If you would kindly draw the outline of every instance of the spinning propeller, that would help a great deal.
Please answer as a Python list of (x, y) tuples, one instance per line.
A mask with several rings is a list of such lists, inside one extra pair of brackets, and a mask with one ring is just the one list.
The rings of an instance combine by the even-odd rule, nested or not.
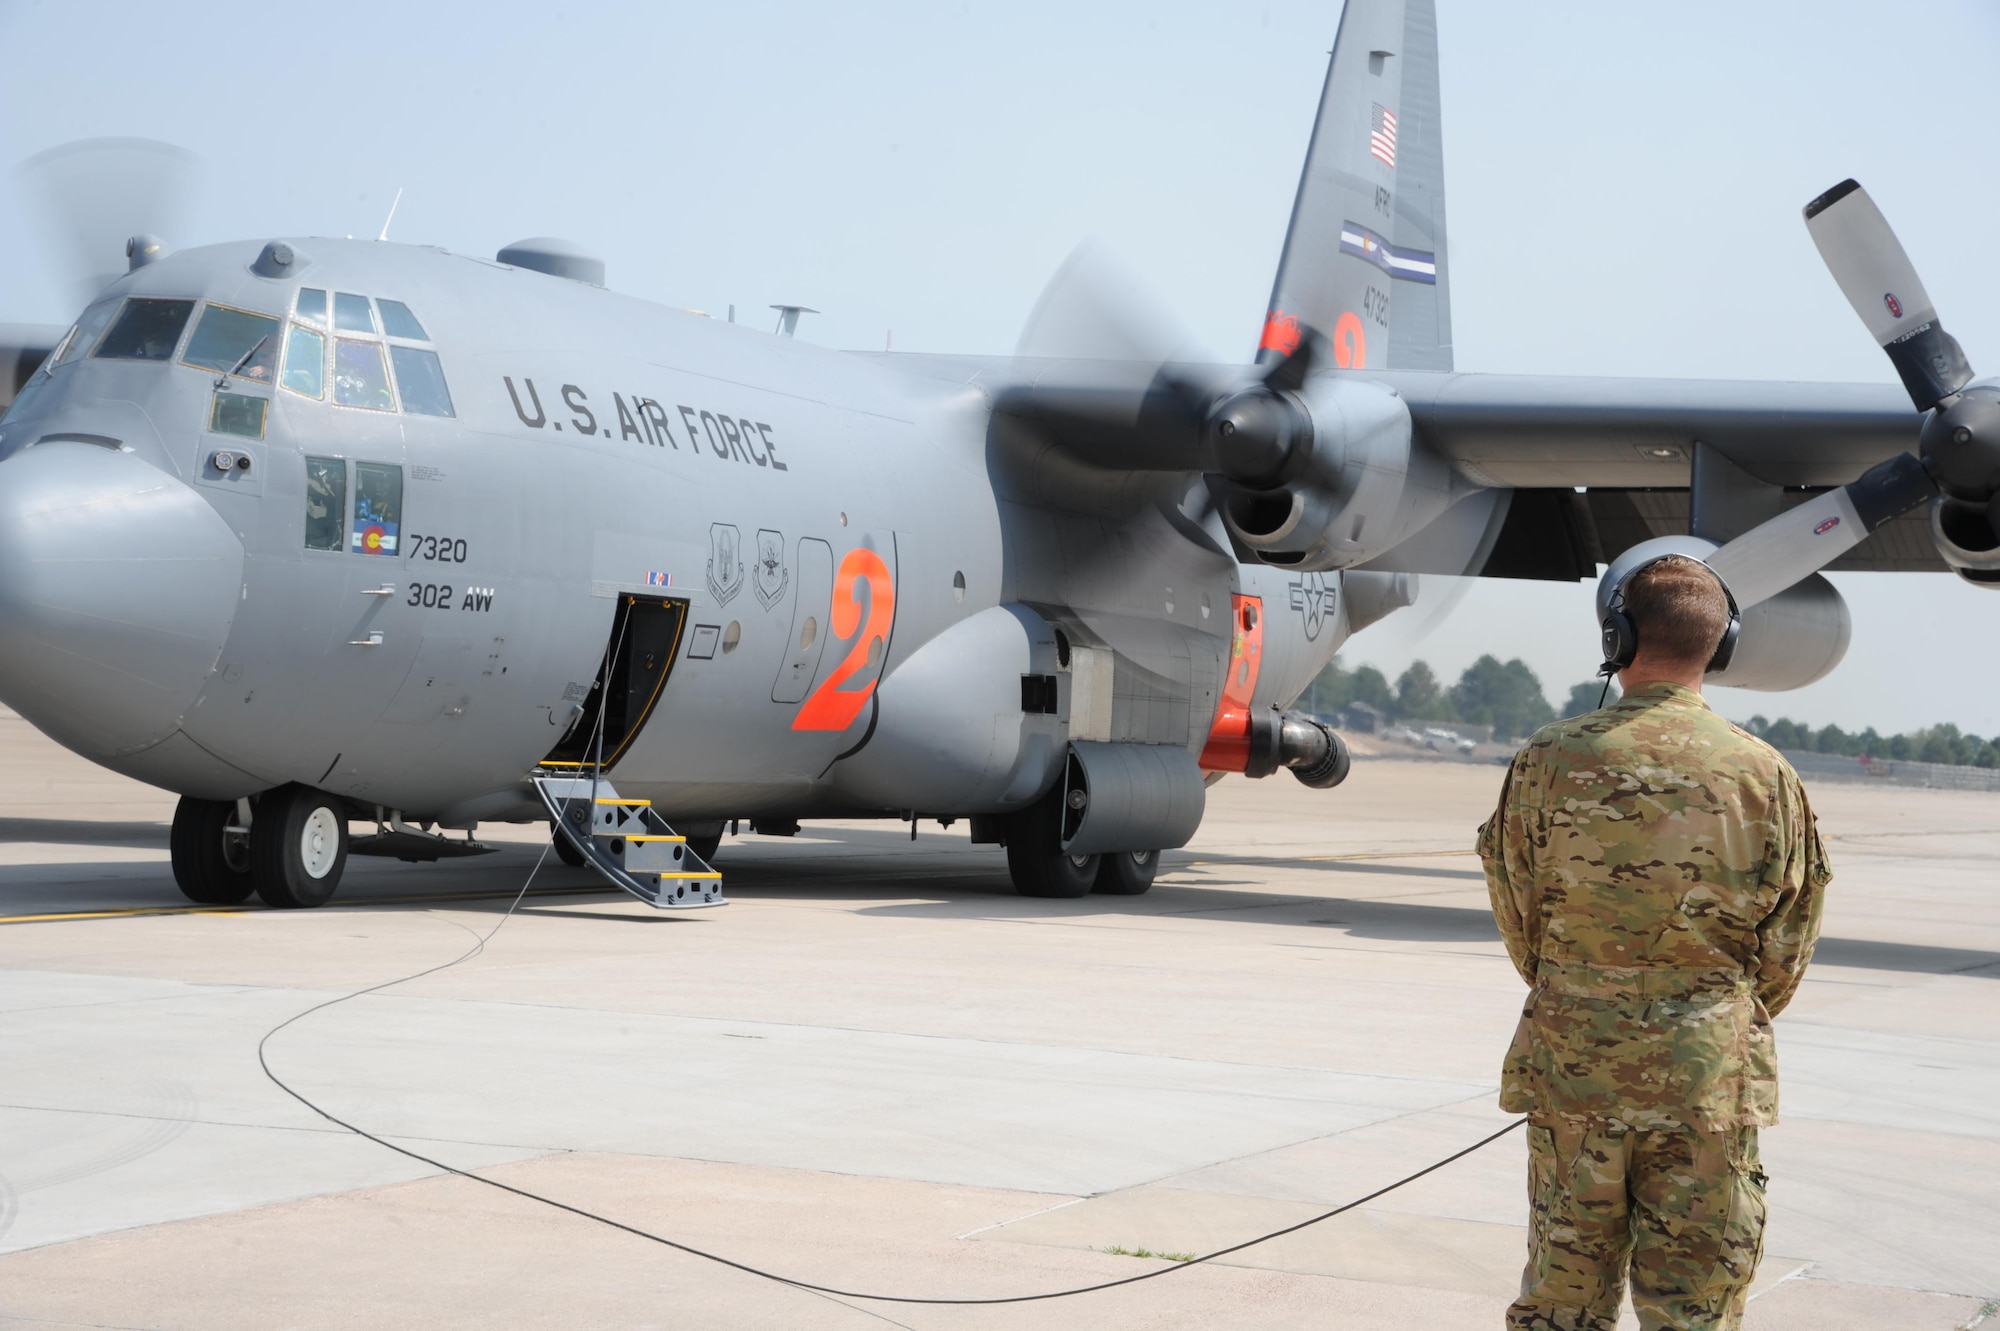
[(156, 235), (174, 230), (192, 171), (193, 157), (183, 150), (164, 143), (134, 138), (97, 138), (60, 145), (26, 160), (16, 170), (29, 195), (37, 198), (45, 227), (68, 249), (70, 291), (79, 308), (125, 272), (165, 253)]
[(1294, 352), (1262, 372), (1216, 364), (1138, 282), (1094, 244), (1078, 249), (1052, 277), (1026, 323), (1016, 351), (1021, 358), (1049, 362), (1044, 370), (998, 394), (998, 411), (1028, 422), (1070, 452), (1098, 465), (1132, 470), (1217, 472), (1231, 485), (1266, 489), (1299, 469), (1314, 444), (1311, 417), (1294, 397), (1315, 363), (1320, 338), (1307, 328)]

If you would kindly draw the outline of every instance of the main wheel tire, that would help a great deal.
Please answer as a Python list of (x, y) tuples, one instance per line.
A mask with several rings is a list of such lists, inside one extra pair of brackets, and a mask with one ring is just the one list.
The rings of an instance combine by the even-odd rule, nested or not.
[(1074, 856), (1063, 854), (1059, 849), (1053, 852), (1034, 852), (1017, 840), (1010, 839), (1007, 850), (1010, 875), (1018, 893), (1024, 896), (1043, 898), (1079, 898), (1089, 894), (1098, 880), (1100, 855)]
[(349, 848), (345, 809), (328, 795), (295, 784), (264, 795), (256, 807), (250, 846), (251, 873), (259, 897), (274, 908), (306, 908), (320, 906), (333, 895), (342, 875)]
[(564, 864), (572, 868), (585, 867), (587, 859), (566, 834), (558, 830), (552, 832), (553, 848), (558, 859)]
[(1100, 856), (1071, 856), (1062, 852), (1060, 837), (1062, 788), (1060, 784), (1031, 806), (1009, 817), (1005, 842), (1010, 876), (1019, 895), (1042, 898), (1076, 898), (1088, 895), (1097, 880)]
[(727, 823), (724, 819), (714, 821), (686, 823), (681, 828), (687, 849), (704, 862), (712, 865), (718, 852)]
[(1111, 895), (1138, 895), (1146, 893), (1153, 884), (1159, 865), (1159, 851), (1148, 851), (1108, 853), (1102, 855), (1093, 891)]
[(256, 887), (249, 871), (249, 838), (240, 833), (231, 834), (225, 830), (236, 820), (236, 803), (183, 797), (177, 806), (170, 836), (170, 857), (175, 880), (184, 896), (192, 902), (210, 905), (235, 905), (247, 900)]

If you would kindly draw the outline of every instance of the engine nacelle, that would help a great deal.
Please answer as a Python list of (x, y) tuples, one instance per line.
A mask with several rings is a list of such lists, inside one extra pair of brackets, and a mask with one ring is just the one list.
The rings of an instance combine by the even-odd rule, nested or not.
[[(1969, 572), (1989, 575), (2000, 571), (2000, 530), (1996, 529), (1993, 503), (1976, 503), (1940, 494), (1930, 506), (1930, 528), (1934, 543), (1941, 557), (1963, 576)], [(1988, 578), (1967, 578), (1980, 585), (1991, 585)]]
[(1814, 574), (1784, 591), (1743, 611), (1741, 632), (1728, 670), (1706, 676), (1711, 683), (1763, 691), (1781, 691), (1799, 688), (1823, 678), (1842, 661), (1851, 639), (1852, 619), (1843, 597), (1823, 575)]
[(1211, 440), (1224, 477), (1223, 518), (1232, 535), (1262, 563), (1302, 571), (1324, 571), (1356, 566), (1389, 550), (1434, 520), (1455, 497), (1450, 467), (1414, 444), (1409, 409), (1400, 396), (1378, 383), (1342, 376), (1314, 378), (1296, 392), (1275, 392), (1260, 386), (1224, 400), (1210, 417)]

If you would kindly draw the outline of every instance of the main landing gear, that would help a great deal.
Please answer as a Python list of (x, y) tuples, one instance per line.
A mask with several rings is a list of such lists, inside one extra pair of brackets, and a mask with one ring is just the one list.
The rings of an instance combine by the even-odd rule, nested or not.
[(1150, 890), (1158, 867), (1158, 850), (1081, 855), (1066, 854), (1060, 845), (1062, 823), (1058, 804), (1063, 792), (1059, 784), (1047, 797), (1007, 819), (1004, 826), (1009, 873), (1019, 895), (1044, 898), (1078, 898), (1093, 892), (1110, 895), (1140, 895)]
[[(242, 903), (254, 891), (269, 907), (303, 908), (321, 905), (333, 895), (344, 869), (349, 847), (346, 808), (331, 797), (297, 784), (264, 793), (251, 808), (248, 801), (215, 801), (184, 797), (177, 806), (170, 842), (172, 866), (177, 884), (188, 899), (202, 904), (229, 905)], [(250, 816), (247, 828), (242, 816), (248, 808)]]

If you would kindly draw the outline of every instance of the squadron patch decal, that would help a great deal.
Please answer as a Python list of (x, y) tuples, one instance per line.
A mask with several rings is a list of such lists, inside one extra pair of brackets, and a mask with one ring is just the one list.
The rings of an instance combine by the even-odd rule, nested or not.
[(718, 606), (725, 605), (741, 590), (745, 571), (741, 556), (740, 532), (734, 524), (712, 524), (710, 535), (711, 548), (707, 568), (707, 585)]
[(788, 585), (789, 572), (785, 565), (785, 541), (781, 532), (761, 528), (757, 534), (755, 589), (761, 605), (767, 612), (781, 599)]

